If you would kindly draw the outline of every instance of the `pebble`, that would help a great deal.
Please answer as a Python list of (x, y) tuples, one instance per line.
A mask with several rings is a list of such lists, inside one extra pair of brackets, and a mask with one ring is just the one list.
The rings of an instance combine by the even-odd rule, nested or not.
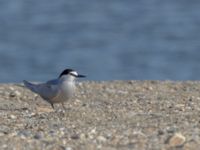
[(107, 139), (103, 136), (98, 136), (97, 139), (98, 141), (103, 143), (107, 141)]
[(75, 134), (71, 136), (71, 139), (76, 140), (80, 138), (78, 134)]
[(27, 139), (26, 138), (31, 136), (31, 132), (27, 130), (24, 130), (20, 131), (16, 134), (23, 139)]
[(91, 130), (90, 133), (91, 134), (95, 134), (96, 132), (96, 128), (95, 128)]
[(14, 115), (10, 115), (9, 118), (11, 119), (15, 119), (18, 118)]
[(88, 134), (88, 137), (91, 139), (93, 139), (95, 134), (96, 134), (96, 128), (92, 129)]
[(86, 138), (86, 135), (83, 133), (80, 134), (80, 139), (83, 140), (87, 139)]
[(34, 136), (34, 138), (39, 140), (43, 138), (43, 137), (42, 133), (36, 133)]
[(175, 133), (169, 140), (169, 144), (172, 148), (173, 147), (181, 146), (185, 143), (186, 139), (181, 133)]
[(9, 90), (14, 91), (15, 90), (14, 87), (10, 86), (9, 85)]
[(21, 95), (21, 93), (20, 92), (16, 90), (17, 91), (13, 91), (9, 93), (11, 94), (8, 96), (13, 97), (20, 97)]
[(0, 132), (0, 136), (4, 136), (6, 134), (4, 132)]
[(2, 145), (2, 148), (7, 148), (8, 146), (9, 145), (6, 144)]
[(74, 150), (70, 147), (66, 147), (65, 150)]

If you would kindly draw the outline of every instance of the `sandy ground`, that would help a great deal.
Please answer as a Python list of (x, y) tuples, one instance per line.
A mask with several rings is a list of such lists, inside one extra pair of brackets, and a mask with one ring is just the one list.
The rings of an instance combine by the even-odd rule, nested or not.
[(101, 82), (91, 82), (81, 82), (77, 84), (77, 95), (71, 100), (65, 103), (65, 111), (61, 104), (56, 104), (54, 111), (50, 105), (33, 93), (19, 84), (0, 84), (0, 149), (33, 150), (41, 149), (58, 150), (79, 150), (83, 149), (88, 150), (98, 149), (111, 150), (119, 149), (120, 150), (129, 150), (127, 149), (139, 150), (198, 150), (200, 145), (200, 82), (191, 81), (185, 82), (159, 81), (123, 81)]

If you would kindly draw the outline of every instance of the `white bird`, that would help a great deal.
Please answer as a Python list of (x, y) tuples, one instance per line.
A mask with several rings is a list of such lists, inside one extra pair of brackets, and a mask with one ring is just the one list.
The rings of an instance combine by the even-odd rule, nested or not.
[(65, 102), (70, 99), (74, 95), (75, 91), (75, 80), (76, 78), (87, 77), (84, 75), (79, 75), (75, 70), (71, 69), (65, 69), (60, 75), (57, 79), (55, 79), (45, 82), (47, 83), (34, 84), (29, 82), (25, 80), (23, 81), (25, 86), (33, 92), (38, 94), (39, 95), (46, 101), (51, 104), (51, 105), (54, 110), (54, 103), (61, 103), (64, 108), (64, 102)]

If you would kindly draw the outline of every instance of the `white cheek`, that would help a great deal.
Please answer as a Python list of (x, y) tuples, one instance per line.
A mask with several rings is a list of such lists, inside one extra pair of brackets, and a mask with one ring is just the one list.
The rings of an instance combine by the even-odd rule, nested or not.
[(73, 72), (69, 72), (72, 74), (76, 76), (78, 76), (78, 73), (74, 71)]

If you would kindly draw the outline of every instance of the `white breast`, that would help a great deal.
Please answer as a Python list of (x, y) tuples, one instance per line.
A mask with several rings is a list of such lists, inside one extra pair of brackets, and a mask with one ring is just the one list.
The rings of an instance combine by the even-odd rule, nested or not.
[(53, 99), (54, 103), (59, 102), (64, 102), (68, 100), (72, 97), (73, 97), (73, 96), (75, 92), (75, 86), (74, 82), (65, 81), (61, 83), (58, 88), (59, 88), (59, 92), (58, 96), (57, 96)]

